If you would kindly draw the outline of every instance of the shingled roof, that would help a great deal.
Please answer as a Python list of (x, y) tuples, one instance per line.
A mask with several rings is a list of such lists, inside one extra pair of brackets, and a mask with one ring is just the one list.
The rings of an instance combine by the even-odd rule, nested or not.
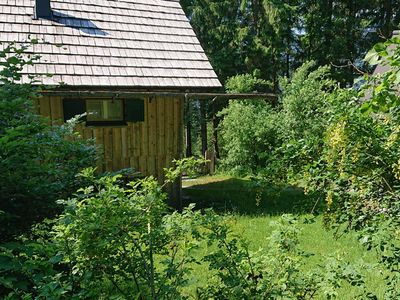
[(45, 84), (56, 84), (60, 82), (77, 87), (120, 87), (167, 88), (217, 88), (221, 85), (178, 1), (170, 0), (51, 0), (53, 15), (51, 19), (33, 19), (35, 0), (0, 0), (0, 42), (25, 42), (29, 37), (45, 41), (31, 47), (32, 52), (42, 56), (40, 63), (23, 71), (28, 74), (55, 74), (52, 78), (42, 78)]

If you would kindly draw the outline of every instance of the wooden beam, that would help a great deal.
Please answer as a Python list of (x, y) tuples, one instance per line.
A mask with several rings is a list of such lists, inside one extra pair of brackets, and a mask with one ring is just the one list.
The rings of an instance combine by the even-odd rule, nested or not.
[(122, 98), (130, 96), (155, 97), (184, 97), (189, 100), (216, 99), (216, 100), (223, 99), (265, 99), (276, 100), (277, 96), (271, 93), (207, 93), (203, 92), (199, 93), (171, 92), (151, 92), (129, 91), (94, 91), (90, 90), (82, 91), (68, 91), (52, 90), (42, 91), (42, 94), (47, 95), (66, 96), (89, 97), (99, 97)]

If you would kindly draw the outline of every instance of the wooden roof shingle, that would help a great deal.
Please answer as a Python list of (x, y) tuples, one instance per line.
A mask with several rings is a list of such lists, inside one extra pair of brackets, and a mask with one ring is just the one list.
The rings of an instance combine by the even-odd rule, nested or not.
[(178, 88), (217, 88), (221, 85), (178, 1), (170, 0), (51, 0), (53, 15), (51, 19), (33, 19), (35, 0), (0, 0), (0, 42), (26, 42), (30, 37), (39, 39), (39, 44), (31, 46), (29, 51), (42, 56), (41, 60), (33, 67), (27, 67), (23, 72), (38, 75), (49, 73), (55, 74), (52, 78), (43, 77), (43, 84), (56, 85), (61, 81), (68, 85), (81, 86), (92, 86)]

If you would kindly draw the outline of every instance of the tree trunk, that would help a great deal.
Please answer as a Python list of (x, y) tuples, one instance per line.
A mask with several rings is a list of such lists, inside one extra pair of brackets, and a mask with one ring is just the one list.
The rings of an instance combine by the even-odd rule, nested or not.
[[(325, 39), (324, 41), (327, 51), (332, 51), (332, 42), (334, 38), (333, 33), (334, 30), (333, 25), (333, 0), (328, 0), (326, 4), (326, 13), (325, 20), (326, 24)], [(328, 64), (333, 62), (326, 59), (325, 58), (324, 64)]]
[(392, 26), (393, 11), (392, 0), (388, 0), (384, 1), (384, 15), (383, 28), (383, 32), (384, 36), (388, 38), (391, 36), (392, 30)]
[(286, 77), (289, 78), (290, 76), (290, 51), (289, 53), (290, 49), (289, 51), (290, 44), (289, 46), (289, 40), (288, 42), (288, 46), (286, 54)]

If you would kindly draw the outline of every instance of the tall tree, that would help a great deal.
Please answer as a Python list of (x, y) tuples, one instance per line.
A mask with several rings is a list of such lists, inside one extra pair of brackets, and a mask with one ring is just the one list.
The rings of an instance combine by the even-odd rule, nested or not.
[(303, 34), (301, 38), (302, 50), (298, 53), (300, 62), (311, 59), (317, 61), (318, 65), (331, 65), (333, 73), (337, 79), (344, 84), (351, 83), (355, 76), (358, 76), (353, 64), (362, 67), (361, 63), (361, 59), (372, 45), (381, 40), (383, 36), (388, 37), (392, 31), (400, 22), (398, 10), (393, 10), (393, 6), (399, 7), (400, 1), (396, 0), (302, 0), (301, 7), (300, 13), (303, 21)]
[(287, 0), (283, 1), (275, 0), (183, 0), (181, 2), (213, 66), (222, 82), (232, 76), (243, 73), (252, 73), (256, 71), (259, 77), (277, 83), (278, 77), (289, 73), (290, 63), (293, 59), (292, 54), (296, 38), (295, 29), (298, 23), (296, 10), (297, 0)]
[[(318, 65), (331, 65), (333, 74), (343, 84), (351, 83), (354, 77), (358, 75), (352, 64), (362, 67), (361, 59), (372, 45), (386, 37), (390, 37), (391, 32), (399, 26), (400, 18), (400, 0), (181, 0), (182, 4), (188, 16), (222, 82), (232, 75), (256, 72), (262, 78), (276, 83), (279, 76), (288, 75), (307, 60), (315, 60)], [(279, 90), (275, 83), (275, 91)]]
[(240, 29), (239, 22), (241, 18), (241, 0), (182, 0), (181, 4), (190, 20), (195, 31), (200, 40), (203, 47), (219, 77), (224, 82), (226, 78), (241, 72), (245, 72), (242, 55), (243, 46), (241, 42), (243, 34)]
[[(270, 91), (279, 93), (279, 77), (288, 76), (303, 63), (310, 60), (316, 61), (316, 67), (329, 64), (333, 76), (343, 85), (350, 85), (359, 74), (357, 70), (365, 68), (362, 59), (372, 45), (386, 37), (399, 26), (400, 20), (400, 0), (180, 0), (189, 19), (222, 83), (225, 84), (228, 78), (238, 74), (248, 73), (272, 83)], [(213, 120), (214, 141), (217, 141), (216, 131), (219, 121), (215, 114), (227, 104), (223, 101), (215, 101), (208, 105), (208, 118), (204, 117), (204, 111), (202, 111), (203, 120)], [(200, 106), (192, 108), (200, 110)], [(203, 122), (203, 137), (205, 127)], [(205, 143), (203, 138), (203, 150)]]

